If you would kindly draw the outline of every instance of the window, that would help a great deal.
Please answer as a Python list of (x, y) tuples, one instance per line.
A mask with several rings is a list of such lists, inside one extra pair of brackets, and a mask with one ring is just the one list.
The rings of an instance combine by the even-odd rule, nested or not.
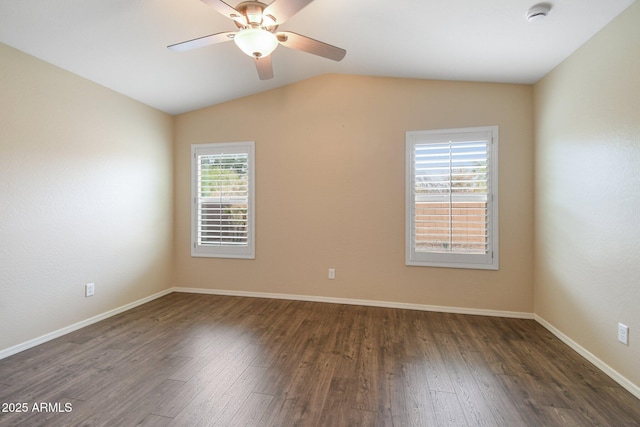
[(254, 195), (254, 142), (226, 143), (192, 145), (192, 256), (231, 258), (255, 258)]
[(497, 177), (498, 130), (497, 126), (406, 132), (406, 265), (484, 269), (498, 270), (498, 220)]

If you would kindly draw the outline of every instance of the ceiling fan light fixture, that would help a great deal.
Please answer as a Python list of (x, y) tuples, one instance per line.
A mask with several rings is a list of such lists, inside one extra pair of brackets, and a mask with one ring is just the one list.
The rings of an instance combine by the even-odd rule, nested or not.
[(233, 39), (237, 46), (246, 54), (254, 58), (260, 58), (268, 56), (275, 50), (278, 45), (277, 37), (272, 33), (260, 28), (245, 28), (236, 33)]

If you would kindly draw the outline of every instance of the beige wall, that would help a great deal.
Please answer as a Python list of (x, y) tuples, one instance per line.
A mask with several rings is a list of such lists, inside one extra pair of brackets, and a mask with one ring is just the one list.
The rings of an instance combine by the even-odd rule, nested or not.
[[(172, 236), (172, 139), (173, 119), (169, 116), (6, 46), (0, 44), (0, 297), (0, 351), (166, 289), (171, 286)], [(96, 296), (84, 299), (84, 283), (95, 282)]]
[[(175, 169), (175, 286), (370, 300), (532, 313), (533, 153), (532, 87), (523, 85), (485, 84), (328, 75), (176, 117)], [(405, 131), (472, 126), (500, 125), (500, 271), (489, 271), (404, 266), (405, 174)], [(256, 260), (236, 260), (190, 257), (190, 143), (256, 141), (256, 231)], [(336, 280), (327, 280), (328, 268), (336, 268)]]
[[(640, 220), (640, 2), (635, 2), (609, 25), (535, 86), (536, 148), (536, 180), (535, 313), (639, 387), (640, 381), (640, 266), (639, 258)], [(617, 342), (617, 322), (622, 322), (630, 327), (630, 345), (625, 346)]]

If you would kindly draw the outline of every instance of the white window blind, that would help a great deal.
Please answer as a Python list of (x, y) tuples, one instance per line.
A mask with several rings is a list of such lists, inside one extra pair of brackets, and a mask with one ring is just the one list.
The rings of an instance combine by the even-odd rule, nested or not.
[(497, 172), (495, 163), (497, 138), (497, 127), (476, 128), (407, 132), (407, 265), (447, 266), (465, 268), (497, 269), (497, 216), (496, 207)]
[(253, 227), (253, 143), (227, 143), (223, 144), (206, 144), (192, 146), (193, 160), (192, 172), (194, 176), (193, 190), (192, 255), (199, 256), (254, 258)]

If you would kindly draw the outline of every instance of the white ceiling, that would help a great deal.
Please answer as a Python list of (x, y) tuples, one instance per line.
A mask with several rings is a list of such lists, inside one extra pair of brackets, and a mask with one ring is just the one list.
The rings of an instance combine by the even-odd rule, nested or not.
[[(0, 41), (165, 112), (176, 114), (285, 85), (325, 73), (335, 73), (415, 78), (516, 83), (535, 83), (633, 2), (629, 0), (551, 0), (552, 8), (546, 20), (530, 23), (525, 18), (526, 11), (538, 1), (530, 0), (316, 0), (278, 28), (293, 31), (347, 49), (347, 55), (340, 63), (280, 46), (272, 55), (275, 79), (260, 81), (252, 60), (230, 42), (179, 53), (168, 50), (167, 45), (219, 32), (237, 30), (233, 22), (199, 0), (0, 0)], [(228, 0), (234, 7), (239, 0)]]

